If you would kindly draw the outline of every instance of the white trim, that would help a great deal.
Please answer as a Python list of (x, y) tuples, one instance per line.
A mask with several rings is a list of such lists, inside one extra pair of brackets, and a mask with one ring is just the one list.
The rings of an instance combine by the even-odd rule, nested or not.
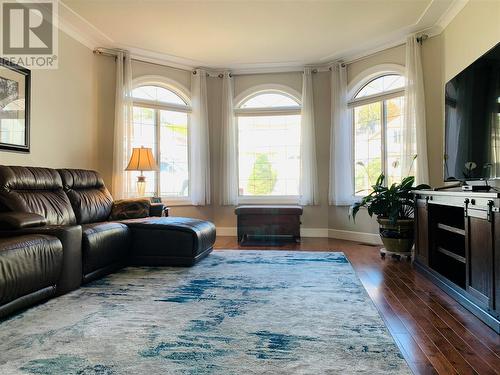
[[(359, 243), (364, 243), (376, 245), (382, 244), (380, 237), (378, 234), (364, 232), (360, 232), (323, 228), (300, 228), (301, 237), (308, 238), (314, 237), (317, 238), (329, 238), (353, 241)], [(230, 236), (234, 237), (237, 236), (237, 227), (222, 227), (216, 226), (217, 236)]]
[(311, 237), (328, 238), (328, 228), (301, 228), (300, 231), (301, 237), (309, 238)]
[(382, 93), (371, 95), (353, 99), (348, 103), (348, 107), (351, 108), (372, 103), (391, 99), (404, 96), (404, 88), (400, 89), (389, 90)]
[(382, 244), (382, 242), (379, 235), (377, 234), (364, 232), (360, 232), (344, 230), (332, 229), (328, 229), (328, 237), (331, 238), (346, 240), (352, 241), (360, 243), (364, 243), (378, 245)]
[[(235, 97), (234, 102), (235, 103), (234, 107), (237, 108), (245, 101), (253, 97), (265, 92), (275, 92), (287, 95), (294, 100), (301, 106), (301, 93), (294, 89), (289, 86), (280, 84), (259, 84), (251, 87), (245, 90)], [(259, 110), (256, 107), (255, 110)]]
[(234, 111), (235, 116), (245, 117), (260, 116), (277, 116), (296, 115), (300, 115), (302, 110), (300, 107), (268, 107), (266, 108), (236, 108)]
[(88, 48), (93, 50), (98, 46), (103, 46), (112, 45), (113, 40), (103, 33), (97, 28), (69, 7), (63, 1), (58, 1), (59, 13), (58, 25), (59, 29), (75, 40), (79, 42)]
[(145, 76), (140, 76), (133, 79), (132, 84), (133, 89), (137, 88), (141, 86), (150, 85), (162, 87), (169, 90), (173, 92), (182, 98), (185, 102), (187, 107), (190, 107), (191, 103), (190, 99), (191, 95), (190, 90), (185, 86), (179, 82), (173, 79), (164, 76), (158, 75), (143, 75)]
[(374, 79), (379, 77), (383, 75), (392, 74), (396, 74), (401, 75), (404, 77), (406, 73), (403, 65), (389, 63), (387, 64), (382, 64), (376, 65), (364, 70), (358, 74), (353, 78), (349, 84), (347, 89), (349, 98), (353, 98), (359, 91), (366, 84)]
[(442, 32), (449, 24), (467, 4), (470, 0), (454, 0), (453, 2), (448, 8), (445, 13), (443, 13), (436, 23), (436, 25), (440, 27)]

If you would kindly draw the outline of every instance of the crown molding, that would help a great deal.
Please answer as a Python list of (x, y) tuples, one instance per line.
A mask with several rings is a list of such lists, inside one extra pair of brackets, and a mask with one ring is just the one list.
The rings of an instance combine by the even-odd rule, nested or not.
[(68, 35), (88, 48), (92, 50), (99, 46), (104, 47), (109, 47), (113, 45), (113, 40), (103, 33), (93, 25), (74, 11), (61, 1), (59, 1), (59, 29)]
[(321, 71), (326, 71), (334, 61), (341, 61), (349, 63), (362, 59), (387, 49), (399, 46), (406, 42), (406, 37), (411, 34), (426, 34), (430, 37), (440, 34), (444, 29), (465, 6), (469, 0), (449, 0), (449, 2), (441, 0), (432, 0), (419, 16), (412, 25), (395, 31), (372, 42), (361, 45), (355, 49), (350, 48), (332, 53), (313, 63), (306, 63), (302, 61), (297, 61), (278, 63), (239, 63), (229, 64), (225, 67), (219, 66), (208, 67), (206, 63), (173, 55), (156, 52), (118, 43), (104, 33), (61, 1), (59, 3), (59, 28), (71, 37), (92, 50), (100, 47), (113, 49), (117, 48), (128, 50), (135, 59), (156, 64), (169, 66), (174, 68), (189, 70), (196, 68), (203, 68), (212, 74), (218, 74), (229, 70), (236, 74), (255, 74), (301, 72), (306, 65)]
[(470, 0), (455, 0), (450, 6), (447, 10), (439, 19), (436, 24), (438, 26), (443, 30), (444, 30), (458, 14), (467, 4)]

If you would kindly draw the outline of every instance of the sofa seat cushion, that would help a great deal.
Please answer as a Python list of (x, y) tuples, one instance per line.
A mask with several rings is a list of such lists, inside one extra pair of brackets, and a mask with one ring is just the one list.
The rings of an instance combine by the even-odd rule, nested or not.
[(132, 244), (131, 263), (137, 265), (191, 265), (209, 253), (213, 248), (216, 237), (216, 230), (214, 224), (210, 222), (191, 218), (175, 217), (151, 217), (143, 219), (136, 219), (123, 221), (132, 230)]
[(55, 236), (41, 235), (25, 235), (23, 236), (4, 238), (0, 238), (0, 305), (3, 305), (11, 301), (48, 287), (52, 287), (55, 294), (55, 287), (60, 276), (62, 268), (63, 258), (63, 250), (61, 242)]
[(125, 262), (128, 255), (129, 243), (129, 230), (126, 225), (116, 222), (100, 222), (82, 225), (83, 230), (82, 241), (82, 250), (84, 281), (86, 275), (90, 274), (100, 269), (106, 268), (115, 264), (121, 264)]

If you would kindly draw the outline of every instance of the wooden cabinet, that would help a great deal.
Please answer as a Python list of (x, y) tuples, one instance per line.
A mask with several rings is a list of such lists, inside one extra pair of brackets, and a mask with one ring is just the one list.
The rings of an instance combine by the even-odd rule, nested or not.
[(428, 264), (428, 251), (429, 247), (428, 238), (429, 233), (428, 222), (428, 199), (416, 199), (416, 215), (415, 219), (416, 227), (416, 235), (415, 256), (418, 260), (418, 261), (427, 266)]
[(482, 193), (455, 191), (415, 191), (415, 220), (416, 224), (415, 259), (415, 266), (427, 275), (439, 286), (500, 334), (500, 211), (500, 195), (496, 193)]
[(475, 302), (483, 308), (488, 309), (492, 307), (493, 295), (493, 274), (494, 270), (493, 263), (493, 221), (486, 218), (486, 212), (482, 210), (473, 210), (469, 209), (466, 219), (466, 246), (467, 258), (466, 267), (467, 271), (466, 284), (466, 290), (475, 300)]

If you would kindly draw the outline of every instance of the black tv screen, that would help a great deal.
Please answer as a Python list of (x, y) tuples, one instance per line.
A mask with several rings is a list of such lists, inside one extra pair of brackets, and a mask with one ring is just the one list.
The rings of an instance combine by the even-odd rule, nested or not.
[(471, 180), (500, 178), (500, 43), (493, 48), (448, 82), (445, 88), (445, 141), (444, 172), (445, 180)]

